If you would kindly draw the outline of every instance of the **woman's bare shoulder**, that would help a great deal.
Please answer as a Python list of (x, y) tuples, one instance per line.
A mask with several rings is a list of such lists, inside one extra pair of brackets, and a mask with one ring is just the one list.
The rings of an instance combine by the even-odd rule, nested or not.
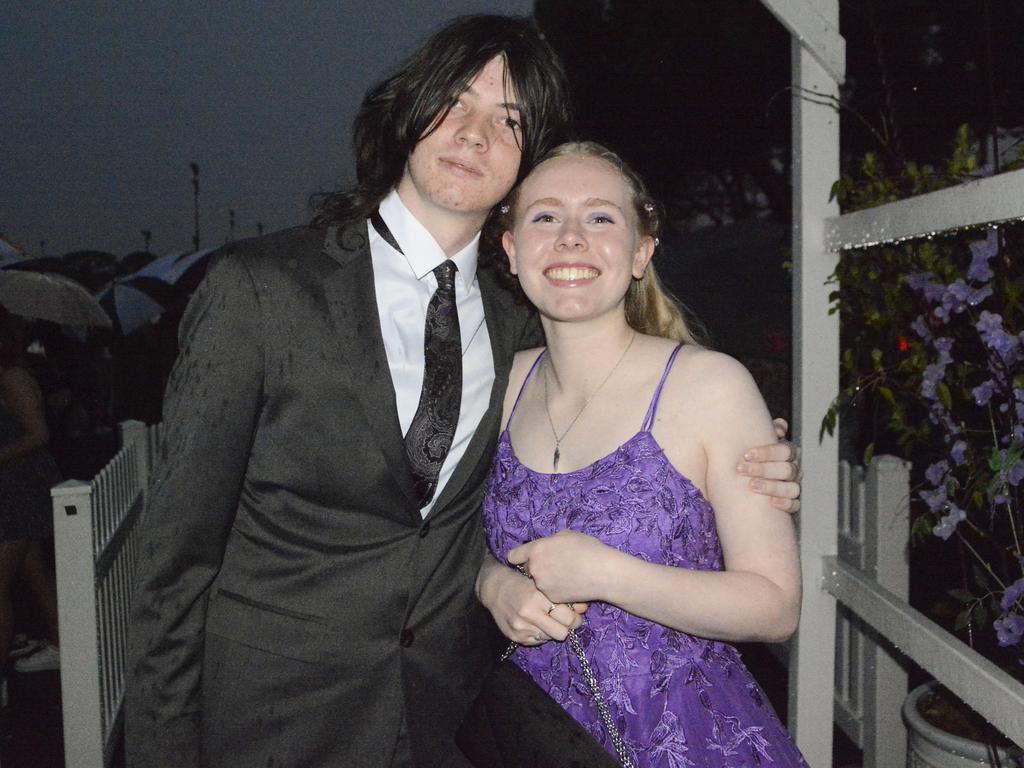
[(529, 349), (520, 351), (515, 353), (510, 374), (510, 382), (518, 378), (521, 381), (527, 374), (529, 370), (543, 351), (545, 347), (536, 347)]
[(744, 365), (728, 354), (689, 344), (682, 349), (669, 381), (675, 381), (690, 387), (717, 389), (723, 386), (746, 386), (752, 383), (752, 378)]

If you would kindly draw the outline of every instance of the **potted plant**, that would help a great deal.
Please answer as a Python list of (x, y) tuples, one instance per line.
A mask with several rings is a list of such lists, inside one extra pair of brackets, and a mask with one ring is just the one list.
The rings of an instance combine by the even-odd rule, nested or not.
[[(834, 311), (839, 311), (843, 351), (841, 393), (823, 420), (822, 430), (833, 431), (842, 412), (845, 433), (841, 442), (869, 461), (876, 448), (911, 459), (915, 465), (912, 540), (929, 551), (938, 581), (946, 578), (944, 603), (957, 605), (947, 624), (1011, 674), (1024, 679), (1024, 400), (1024, 229), (1019, 222), (991, 229), (973, 230), (847, 251), (842, 254), (835, 274)], [(943, 169), (906, 163), (891, 175), (874, 154), (863, 158), (858, 179), (846, 175), (834, 184), (833, 193), (844, 210), (856, 210), (945, 187), (992, 172), (979, 166), (966, 126), (957, 133), (952, 156)], [(933, 690), (912, 693), (915, 706)]]

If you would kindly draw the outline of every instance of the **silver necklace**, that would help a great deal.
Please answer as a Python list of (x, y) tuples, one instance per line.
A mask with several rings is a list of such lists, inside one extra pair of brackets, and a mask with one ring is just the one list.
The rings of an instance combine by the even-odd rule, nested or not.
[(586, 400), (561, 435), (558, 434), (552, 419), (549, 406), (548, 370), (551, 364), (549, 356), (546, 360), (543, 373), (544, 393), (544, 402), (545, 410), (555, 443), (552, 461), (552, 471), (557, 473), (560, 456), (560, 443), (571, 430), (586, 408), (619, 367), (633, 344), (637, 335), (634, 331), (620, 358), (598, 386)]

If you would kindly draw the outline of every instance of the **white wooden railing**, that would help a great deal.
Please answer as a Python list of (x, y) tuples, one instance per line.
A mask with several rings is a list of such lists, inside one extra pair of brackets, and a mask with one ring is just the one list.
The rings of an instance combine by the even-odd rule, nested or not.
[[(801, 542), (806, 587), (816, 596), (809, 611), (806, 602), (801, 630), (823, 620), (827, 613), (820, 600), (822, 595), (834, 598), (836, 604), (853, 615), (874, 634), (928, 672), (1019, 746), (1024, 746), (1024, 685), (906, 603), (906, 595), (889, 583), (877, 581), (867, 568), (848, 563), (842, 555), (842, 536), (837, 537), (838, 551), (827, 536), (818, 535)], [(830, 218), (821, 223), (824, 249), (833, 255), (841, 250), (862, 248), (888, 241), (927, 236), (939, 232), (1024, 218), (1024, 170), (1018, 170), (875, 208)], [(802, 682), (790, 691), (790, 702), (801, 700), (801, 710), (812, 711), (826, 702), (825, 694)], [(814, 733), (798, 733), (802, 748), (822, 753), (831, 750), (831, 733), (817, 726)], [(876, 764), (897, 765), (889, 756), (881, 753)], [(817, 636), (808, 629), (807, 638)], [(827, 517), (827, 509), (818, 510)]]
[[(845, 45), (839, 31), (839, 0), (760, 0), (791, 33), (793, 104), (792, 186), (793, 190), (793, 416), (795, 436), (802, 442), (805, 477), (799, 526), (804, 595), (801, 626), (789, 646), (789, 726), (810, 765), (823, 768), (831, 764), (833, 723), (849, 719), (843, 706), (834, 707), (836, 648), (837, 610), (857, 619), (869, 633), (925, 669), (1019, 745), (1024, 746), (1024, 687), (908, 605), (904, 595), (878, 581), (867, 565), (851, 565), (840, 552), (843, 537), (835, 504), (839, 494), (838, 445), (834, 435), (818, 435), (821, 419), (839, 392), (839, 331), (837, 314), (831, 313), (830, 282), (840, 251), (1011, 221), (1024, 220), (1024, 169), (842, 216), (828, 191), (839, 176), (839, 85), (845, 76)], [(881, 764), (899, 766), (898, 758), (878, 752)], [(843, 694), (843, 672), (839, 677), (841, 698)]]
[[(906, 760), (906, 733), (901, 721), (900, 712), (907, 690), (907, 674), (895, 652), (845, 606), (840, 606), (836, 620), (836, 663), (834, 689), (835, 722), (864, 753), (863, 768), (904, 765)], [(903, 600), (909, 596), (909, 465), (894, 456), (878, 456), (866, 469), (841, 461), (839, 471), (839, 553), (837, 561), (861, 573)]]
[(121, 448), (107, 466), (90, 482), (65, 481), (52, 489), (61, 659), (61, 687), (66, 768), (102, 768), (111, 764), (120, 737), (130, 598), (135, 554), (135, 525), (144, 506), (147, 483), (159, 436), (159, 426), (149, 427), (131, 420), (120, 425)]

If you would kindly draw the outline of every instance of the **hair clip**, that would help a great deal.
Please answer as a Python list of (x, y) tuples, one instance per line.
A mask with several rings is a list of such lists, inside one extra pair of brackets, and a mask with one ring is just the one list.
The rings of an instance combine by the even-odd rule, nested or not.
[(510, 206), (507, 204), (502, 204), (499, 209), (502, 214), (508, 214), (510, 210)]
[(654, 204), (650, 202), (646, 202), (643, 207), (646, 212), (650, 213), (654, 211)]

